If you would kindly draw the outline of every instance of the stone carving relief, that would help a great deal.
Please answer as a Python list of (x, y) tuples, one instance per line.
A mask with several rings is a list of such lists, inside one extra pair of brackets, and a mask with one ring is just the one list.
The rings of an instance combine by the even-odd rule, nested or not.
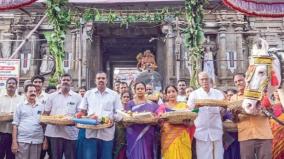
[(215, 42), (210, 40), (210, 36), (208, 35), (206, 38), (204, 45), (204, 49), (203, 62), (203, 71), (207, 72), (209, 76), (213, 81), (215, 83), (216, 78), (215, 65), (215, 58), (217, 47), (216, 43)]
[(40, 50), (41, 57), (42, 59), (40, 67), (40, 74), (45, 75), (43, 74), (48, 74), (52, 72), (54, 67), (54, 60), (53, 56), (49, 54), (48, 47), (49, 46), (45, 43), (46, 44), (42, 44)]

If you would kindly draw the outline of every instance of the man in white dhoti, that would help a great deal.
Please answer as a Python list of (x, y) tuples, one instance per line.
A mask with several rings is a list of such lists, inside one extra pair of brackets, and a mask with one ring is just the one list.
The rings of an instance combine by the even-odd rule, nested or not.
[[(221, 108), (217, 106), (215, 107), (204, 106), (204, 107), (199, 108), (198, 116), (194, 122), (196, 129), (194, 136), (196, 140), (196, 151), (198, 159), (223, 159), (223, 155), (224, 151), (222, 140), (223, 130), (221, 116), (220, 112)], [(194, 100), (199, 99), (216, 99), (220, 100), (224, 99), (224, 95), (221, 91), (211, 88), (209, 84), (209, 77), (206, 72), (202, 72), (198, 74), (198, 80), (201, 87), (198, 89), (190, 93), (189, 98), (187, 103), (192, 111), (195, 107)]]

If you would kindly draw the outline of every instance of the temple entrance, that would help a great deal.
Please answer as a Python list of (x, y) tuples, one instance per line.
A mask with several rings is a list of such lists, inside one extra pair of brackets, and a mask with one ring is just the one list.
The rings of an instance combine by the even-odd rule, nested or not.
[(100, 44), (101, 64), (102, 70), (106, 71), (108, 75), (109, 79), (109, 87), (112, 87), (113, 82), (116, 80), (124, 81), (130, 83), (132, 79), (136, 77), (137, 73), (139, 73), (136, 67), (137, 63), (136, 57), (139, 53), (143, 53), (145, 50), (149, 50), (155, 55), (157, 60), (157, 53), (165, 46), (158, 45), (160, 37), (162, 36), (161, 30), (159, 26), (150, 24), (138, 24), (132, 25), (127, 28), (118, 25), (102, 24), (96, 24), (96, 36), (99, 36)]

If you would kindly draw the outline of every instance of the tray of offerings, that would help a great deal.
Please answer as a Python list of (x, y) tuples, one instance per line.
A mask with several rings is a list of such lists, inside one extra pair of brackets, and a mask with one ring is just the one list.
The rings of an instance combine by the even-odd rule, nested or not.
[(0, 122), (9, 122), (13, 120), (13, 113), (7, 113), (1, 112), (0, 115)]
[(196, 99), (194, 102), (196, 107), (210, 106), (214, 107), (218, 106), (227, 108), (226, 107), (228, 106), (228, 102), (224, 100), (220, 100), (208, 99)]
[(132, 112), (130, 111), (126, 112), (120, 111), (118, 110), (117, 112), (122, 115), (123, 119), (121, 120), (126, 123), (144, 124), (156, 124), (158, 122), (158, 118), (153, 115), (153, 113), (149, 112)]
[[(76, 127), (78, 128), (91, 129), (96, 130), (101, 129), (108, 128), (113, 126), (113, 122), (108, 118), (107, 117), (103, 117), (100, 119), (97, 118), (99, 117), (92, 118), (88, 117), (85, 117), (81, 118), (73, 118), (72, 120), (76, 123)], [(94, 116), (95, 115), (91, 116), (94, 117)]]
[(113, 123), (111, 122), (109, 123), (103, 124), (91, 125), (85, 124), (81, 124), (77, 123), (76, 126), (78, 128), (91, 129), (95, 130), (108, 128), (113, 126)]
[(43, 115), (40, 118), (40, 122), (42, 123), (54, 125), (70, 126), (74, 126), (76, 124), (72, 121), (72, 117), (71, 116), (61, 115), (51, 115), (47, 116)]
[(197, 113), (186, 110), (179, 110), (175, 111), (167, 112), (161, 115), (160, 118), (165, 119), (167, 119), (167, 123), (168, 122), (172, 124), (181, 124), (186, 120), (190, 120), (192, 121), (196, 119), (197, 115)]

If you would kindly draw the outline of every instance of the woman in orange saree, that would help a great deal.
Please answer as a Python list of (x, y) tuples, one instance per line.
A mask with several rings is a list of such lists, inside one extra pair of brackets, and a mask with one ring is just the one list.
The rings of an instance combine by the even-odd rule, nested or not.
[[(161, 124), (161, 134), (162, 158), (165, 159), (190, 159), (192, 158), (191, 145), (191, 140), (189, 131), (189, 127), (187, 123), (175, 125), (169, 123), (165, 121)], [(177, 88), (174, 86), (168, 86), (165, 90), (166, 95), (169, 101), (164, 104), (160, 105), (159, 109), (157, 111), (158, 115), (160, 115), (166, 112), (178, 110), (188, 109), (186, 103), (179, 103), (176, 101), (177, 93)]]

